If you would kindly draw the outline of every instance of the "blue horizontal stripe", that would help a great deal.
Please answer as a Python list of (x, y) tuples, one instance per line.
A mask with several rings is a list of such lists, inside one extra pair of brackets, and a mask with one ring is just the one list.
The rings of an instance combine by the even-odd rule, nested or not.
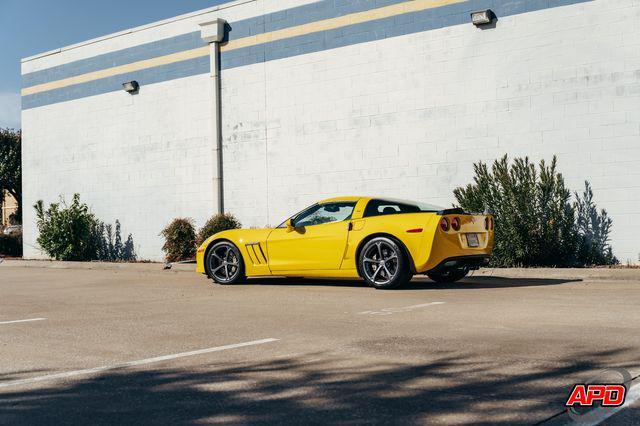
[(262, 33), (274, 31), (354, 13), (366, 11), (407, 1), (408, 0), (323, 0), (244, 20), (237, 21), (229, 24), (229, 40), (233, 40)]
[[(463, 24), (470, 24), (470, 12), (489, 8), (494, 11), (499, 18), (548, 8), (593, 1), (594, 0), (470, 0), (468, 1), (372, 21), (331, 30), (313, 33), (225, 52), (221, 56), (221, 69), (229, 69), (266, 61), (274, 60), (388, 38)], [(349, 0), (340, 1), (335, 3), (344, 3)]]
[[(221, 56), (221, 66), (223, 70), (356, 44), (462, 24), (470, 24), (469, 12), (476, 10), (491, 8), (499, 18), (548, 8), (593, 1), (589, 0), (470, 0), (465, 2), (405, 14), (321, 32), (312, 33), (290, 38), (223, 52)], [(155, 83), (209, 72), (209, 57), (204, 57), (161, 66), (25, 96), (23, 98), (23, 109), (119, 90), (123, 82), (136, 79), (141, 85)], [(280, 29), (400, 2), (405, 0), (324, 0), (319, 2), (230, 24), (229, 39), (235, 39), (261, 32)], [(202, 46), (199, 31), (185, 35), (83, 60), (38, 72), (41, 82), (54, 81), (65, 77), (47, 78), (46, 73), (51, 70), (61, 75), (71, 76), (94, 70), (101, 69)], [(153, 55), (147, 55), (147, 48), (151, 44), (156, 51)], [(73, 66), (82, 66), (83, 72), (72, 70)], [(265, 25), (270, 21), (274, 26)], [(184, 47), (173, 51), (180, 45)], [(124, 55), (131, 59), (125, 61)]]
[[(196, 31), (178, 36), (164, 39), (68, 63), (23, 75), (21, 80), (23, 88), (71, 77), (87, 73), (182, 51), (193, 49), (205, 45), (201, 38), (200, 32)], [(317, 21), (372, 9), (406, 1), (407, 0), (323, 0), (317, 2), (281, 11), (237, 21), (227, 25), (227, 40), (233, 40)]]
[(156, 57), (201, 47), (205, 45), (199, 31), (140, 45), (68, 63), (27, 74), (22, 75), (22, 87), (28, 87), (75, 76), (95, 71), (131, 63)]
[(210, 58), (206, 56), (129, 73), (122, 74), (88, 82), (52, 90), (33, 94), (22, 97), (22, 110), (55, 103), (62, 102), (105, 93), (123, 90), (122, 83), (133, 80), (139, 81), (140, 87), (140, 93), (144, 92), (145, 85), (201, 74), (209, 73), (210, 67)]

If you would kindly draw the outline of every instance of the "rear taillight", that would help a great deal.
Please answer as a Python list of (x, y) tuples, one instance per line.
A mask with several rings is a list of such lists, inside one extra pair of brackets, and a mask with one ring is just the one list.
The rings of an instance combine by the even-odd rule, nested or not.
[(445, 232), (449, 230), (449, 222), (447, 218), (443, 217), (440, 221), (440, 228)]
[(485, 219), (485, 229), (488, 230), (493, 230), (493, 218), (487, 217)]
[(454, 231), (459, 231), (461, 226), (460, 218), (458, 217), (454, 217), (451, 222), (451, 226)]

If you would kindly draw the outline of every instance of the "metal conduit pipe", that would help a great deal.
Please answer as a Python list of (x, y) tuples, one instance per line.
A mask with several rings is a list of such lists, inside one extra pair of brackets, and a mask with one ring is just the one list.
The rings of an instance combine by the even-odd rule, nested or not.
[(218, 18), (211, 21), (205, 22), (200, 24), (201, 30), (201, 37), (210, 47), (210, 75), (212, 84), (213, 102), (212, 130), (213, 140), (212, 148), (214, 169), (213, 172), (213, 184), (214, 198), (217, 198), (217, 213), (224, 213), (223, 172), (223, 165), (221, 113), (220, 72), (220, 53), (219, 44), (224, 38), (226, 21), (222, 19)]

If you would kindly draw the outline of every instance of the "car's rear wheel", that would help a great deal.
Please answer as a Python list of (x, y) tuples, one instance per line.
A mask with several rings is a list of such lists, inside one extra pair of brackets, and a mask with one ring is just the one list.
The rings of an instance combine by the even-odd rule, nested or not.
[(387, 237), (375, 237), (366, 243), (360, 252), (359, 259), (359, 270), (362, 277), (367, 284), (378, 289), (390, 289), (399, 287), (409, 282), (412, 276), (411, 270), (408, 257), (398, 243), (392, 239)]
[(222, 284), (234, 284), (245, 280), (243, 259), (239, 251), (235, 245), (227, 241), (220, 241), (212, 246), (207, 252), (205, 259), (205, 269), (207, 276), (217, 283)]
[(468, 268), (452, 268), (436, 272), (428, 272), (427, 275), (430, 279), (438, 283), (452, 283), (457, 281), (465, 277), (468, 273)]

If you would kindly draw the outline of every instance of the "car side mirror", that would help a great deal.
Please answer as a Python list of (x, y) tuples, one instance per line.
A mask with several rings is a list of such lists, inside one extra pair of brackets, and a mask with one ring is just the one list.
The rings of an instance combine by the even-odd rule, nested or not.
[(295, 228), (292, 218), (285, 220), (286, 229), (287, 227), (287, 232), (291, 232), (296, 229)]

